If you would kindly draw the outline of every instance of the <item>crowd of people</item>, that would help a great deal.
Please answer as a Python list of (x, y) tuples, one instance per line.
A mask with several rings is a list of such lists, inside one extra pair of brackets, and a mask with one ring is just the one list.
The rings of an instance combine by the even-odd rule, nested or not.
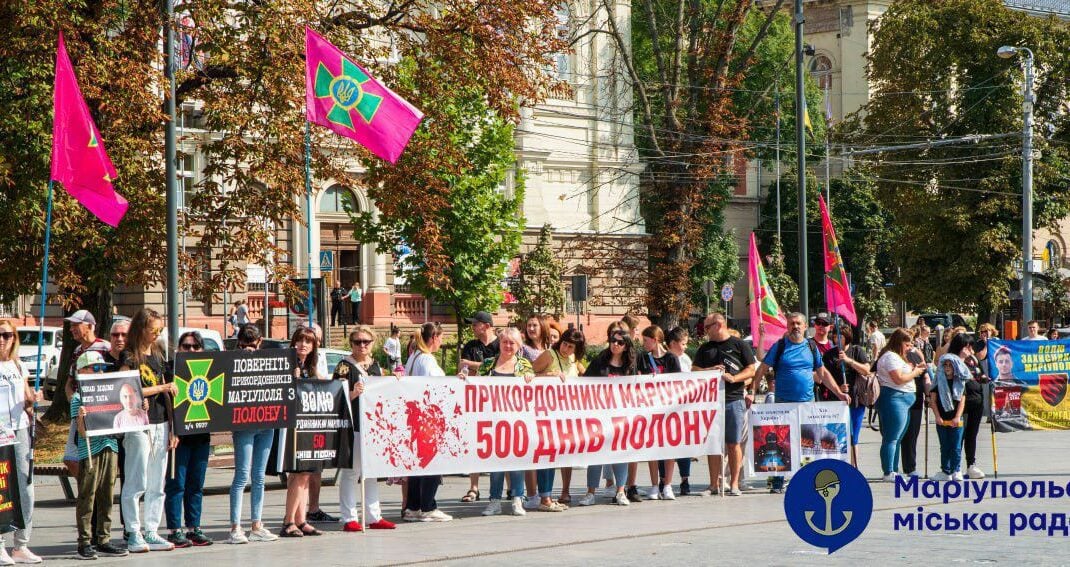
[[(519, 325), (496, 330), (490, 314), (479, 311), (467, 320), (475, 337), (461, 348), (458, 377), (555, 377), (565, 382), (579, 376), (609, 377), (711, 370), (722, 370), (725, 384), (724, 434), (727, 475), (720, 455), (709, 455), (709, 493), (739, 496), (748, 409), (764, 391), (766, 402), (844, 401), (849, 405), (852, 444), (857, 445), (869, 405), (880, 417), (880, 463), (884, 480), (917, 473), (917, 440), (925, 410), (932, 410), (941, 447), (940, 471), (934, 479), (962, 479), (961, 453), (965, 451), (965, 475), (973, 479), (985, 477), (977, 464), (976, 441), (983, 409), (987, 340), (997, 336), (993, 325), (981, 324), (976, 342), (960, 327), (949, 329), (935, 349), (927, 325), (895, 329), (888, 339), (872, 324), (857, 342), (849, 325), (837, 328), (827, 314), (815, 316), (812, 337), (807, 337), (808, 320), (800, 313), (788, 314), (786, 335), (756, 353), (720, 312), (708, 315), (699, 326), (706, 340), (688, 357), (688, 328), (662, 329), (627, 316), (608, 325), (605, 348), (588, 359), (585, 334), (548, 316), (532, 316)], [(211, 446), (210, 434), (176, 436), (172, 430), (172, 396), (178, 394), (160, 336), (165, 324), (158, 312), (147, 308), (110, 326), (108, 341), (97, 336), (94, 315), (82, 309), (66, 319), (76, 343), (66, 390), (71, 409), (71, 425), (64, 461), (79, 485), (76, 512), (78, 558), (89, 559), (213, 544), (201, 529), (203, 490)], [(396, 528), (382, 513), (377, 479), (365, 479), (362, 505), (358, 505), (361, 465), (359, 424), (354, 422), (354, 462), (339, 475), (340, 518), (319, 508), (322, 467), (290, 465), (286, 470), (286, 504), (280, 532), (269, 532), (262, 517), (265, 481), (277, 442), (274, 429), (233, 432), (234, 470), (230, 493), (229, 544), (242, 544), (321, 535), (314, 522), (341, 522), (343, 532)], [(297, 380), (348, 380), (353, 414), (358, 416), (365, 377), (386, 375), (446, 376), (435, 355), (442, 348), (443, 330), (437, 322), (420, 325), (403, 348), (396, 328), (382, 345), (388, 362), (384, 368), (373, 354), (381, 341), (373, 327), (357, 324), (347, 337), (351, 352), (328, 374), (319, 326), (297, 328), (291, 338)], [(20, 442), (14, 447), (26, 529), (16, 530), (11, 554), (0, 544), (0, 564), (41, 562), (29, 548), (34, 496), (29, 478), (28, 434), (34, 401), (39, 399), (17, 357), (18, 339), (14, 322), (0, 321), (0, 387), (9, 402), (9, 422)], [(649, 485), (639, 486), (639, 462), (589, 466), (576, 505), (596, 505), (603, 481), (612, 503), (625, 506), (645, 500), (675, 500), (674, 482), (681, 494), (690, 494), (691, 457), (647, 462)], [(116, 370), (137, 370), (145, 406), (130, 410), (148, 418), (145, 429), (120, 435), (87, 436), (79, 384), (83, 376)], [(572, 468), (561, 468), (560, 491), (554, 499), (555, 469), (490, 473), (484, 516), (503, 514), (524, 515), (529, 511), (564, 512), (572, 503)], [(443, 522), (453, 519), (436, 505), (440, 476), (417, 476), (386, 481), (402, 487), (402, 521)], [(237, 327), (237, 348), (248, 350), (261, 348), (261, 329), (250, 322)], [(111, 543), (113, 486), (119, 479), (123, 546)], [(205, 349), (199, 333), (187, 331), (178, 339), (177, 350), (191, 352)], [(483, 500), (480, 473), (473, 472), (462, 503)], [(251, 486), (248, 532), (242, 526), (244, 490)], [(1031, 322), (1030, 338), (1044, 339)]]

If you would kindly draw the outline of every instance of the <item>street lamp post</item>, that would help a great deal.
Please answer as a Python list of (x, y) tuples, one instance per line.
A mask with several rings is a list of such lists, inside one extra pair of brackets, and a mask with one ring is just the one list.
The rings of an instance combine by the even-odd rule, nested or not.
[(1033, 85), (1034, 81), (1033, 68), (1034, 56), (1031, 50), (1024, 47), (1002, 46), (997, 50), (997, 55), (1002, 58), (1009, 58), (1021, 54), (1024, 77), (1023, 94), (1023, 112), (1022, 201), (1022, 249), (1023, 265), (1021, 282), (1022, 302), (1022, 315), (1023, 329), (1026, 322), (1033, 319), (1033, 293), (1032, 276), (1034, 269), (1032, 238), (1033, 194), (1032, 172), (1033, 112), (1034, 98)]
[(803, 0), (795, 0), (795, 34), (796, 78), (796, 135), (798, 167), (797, 171), (798, 177), (797, 187), (798, 191), (799, 273), (800, 311), (808, 321), (808, 276), (807, 253), (806, 170), (805, 141), (805, 115), (807, 111), (805, 106), (804, 55), (803, 39), (804, 29)]

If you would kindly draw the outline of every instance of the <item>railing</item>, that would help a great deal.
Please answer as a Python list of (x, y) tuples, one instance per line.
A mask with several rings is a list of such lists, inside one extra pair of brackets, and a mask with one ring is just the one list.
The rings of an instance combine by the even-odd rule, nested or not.
[(246, 299), (246, 304), (250, 321), (257, 321), (264, 317), (264, 296), (262, 295), (257, 296), (251, 295)]
[(393, 295), (394, 303), (394, 320), (401, 321), (407, 320), (412, 323), (421, 323), (429, 319), (430, 305), (427, 299), (419, 294), (408, 294), (396, 293)]

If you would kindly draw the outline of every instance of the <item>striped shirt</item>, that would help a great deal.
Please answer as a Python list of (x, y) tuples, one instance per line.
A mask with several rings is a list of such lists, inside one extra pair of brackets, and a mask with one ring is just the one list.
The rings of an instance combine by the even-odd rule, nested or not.
[[(90, 448), (92, 455), (98, 454), (105, 449), (109, 449), (117, 454), (118, 450), (118, 445), (115, 437), (108, 435), (89, 437)], [(80, 393), (75, 392), (70, 401), (70, 413), (72, 421), (77, 429), (77, 420), (79, 411), (82, 405)], [(80, 460), (84, 460), (90, 457), (87, 453), (86, 440), (80, 433), (76, 433), (77, 453)]]

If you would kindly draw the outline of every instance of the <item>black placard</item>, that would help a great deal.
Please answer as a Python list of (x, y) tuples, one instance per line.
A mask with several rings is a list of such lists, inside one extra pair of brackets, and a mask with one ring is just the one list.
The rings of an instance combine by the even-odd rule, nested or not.
[(85, 427), (89, 436), (109, 435), (142, 430), (149, 428), (149, 416), (143, 405), (140, 375), (139, 371), (125, 371), (101, 374), (81, 374), (77, 375), (82, 407), (86, 408)]
[(296, 417), (294, 410), (296, 398), (295, 381), (293, 374), (293, 351), (289, 349), (271, 349), (259, 351), (238, 351), (177, 353), (175, 365), (175, 382), (178, 389), (174, 404), (174, 427), (177, 435), (271, 428), (275, 429), (293, 427)]
[(297, 416), (295, 427), (284, 432), (284, 449), (280, 455), (279, 470), (305, 470), (318, 464), (324, 468), (351, 467), (353, 438), (351, 408), (348, 397), (348, 384), (344, 381), (302, 380), (297, 383), (298, 398), (294, 408)]

